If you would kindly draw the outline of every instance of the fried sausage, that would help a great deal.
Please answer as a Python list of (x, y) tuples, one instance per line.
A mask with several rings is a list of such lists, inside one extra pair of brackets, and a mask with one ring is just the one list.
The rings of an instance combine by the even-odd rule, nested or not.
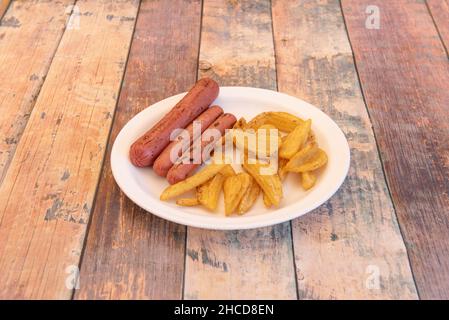
[[(201, 162), (207, 161), (210, 154), (210, 152), (218, 141), (216, 140), (210, 140), (211, 136), (211, 131), (208, 129), (216, 129), (216, 131), (220, 136), (224, 135), (226, 129), (232, 128), (234, 124), (237, 120), (234, 115), (227, 113), (220, 117), (212, 124), (208, 128), (202, 135), (201, 140)], [(194, 163), (192, 153), (194, 146), (190, 150), (189, 154), (182, 158), (175, 164), (171, 167), (167, 174), (167, 179), (170, 184), (174, 184), (187, 178), (195, 169), (201, 165), (201, 163)], [(184, 162), (188, 156), (188, 163)], [(203, 151), (207, 150), (207, 152)]]
[[(193, 132), (194, 128), (194, 123), (200, 126), (201, 131), (199, 132), (200, 134), (206, 130), (217, 118), (223, 114), (223, 109), (218, 106), (212, 106), (195, 119), (185, 130), (186, 130), (190, 139), (188, 142), (184, 141), (184, 136), (180, 135), (168, 145), (156, 159), (153, 165), (153, 171), (160, 176), (165, 177), (168, 171), (179, 158), (185, 150), (186, 151), (190, 147), (192, 143), (194, 138), (200, 138), (196, 132)], [(198, 137), (193, 137), (195, 133)], [(174, 154), (172, 156), (172, 149)], [(175, 153), (177, 149), (177, 155)]]
[(170, 142), (170, 135), (172, 131), (178, 128), (184, 128), (203, 112), (217, 97), (219, 93), (219, 86), (215, 81), (209, 78), (203, 78), (197, 82), (181, 100), (157, 123), (148, 131), (136, 141), (131, 146), (129, 154), (131, 162), (136, 166), (140, 167), (151, 166), (157, 157)]

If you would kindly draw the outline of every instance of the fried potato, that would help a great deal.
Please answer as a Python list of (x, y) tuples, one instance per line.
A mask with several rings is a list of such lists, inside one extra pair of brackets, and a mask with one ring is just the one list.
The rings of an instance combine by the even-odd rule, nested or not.
[(310, 172), (302, 172), (301, 175), (301, 184), (304, 189), (307, 190), (311, 189), (315, 184), (317, 179), (316, 175), (314, 173)]
[(261, 170), (264, 165), (259, 163), (257, 164), (252, 164), (244, 163), (243, 166), (246, 171), (252, 176), (269, 199), (271, 203), (275, 206), (279, 205), (283, 195), (282, 190), (282, 184), (280, 179), (277, 173), (276, 174), (268, 175), (261, 174)]
[(298, 173), (304, 172), (313, 171), (327, 164), (328, 159), (327, 155), (322, 149), (318, 149), (318, 150), (315, 155), (306, 162), (300, 165), (291, 167), (290, 166), (288, 170), (292, 172), (300, 172)]
[[(278, 150), (282, 143), (282, 139), (280, 135), (278, 130), (272, 125), (263, 125), (256, 131), (250, 130), (252, 131), (234, 130), (234, 141), (235, 145), (239, 150), (243, 152), (245, 157), (247, 156), (256, 159), (256, 157), (263, 158), (268, 158), (275, 154)], [(273, 142), (272, 139), (276, 139)]]
[(263, 202), (266, 208), (270, 208), (272, 205), (272, 204), (268, 196), (264, 193), (263, 194)]
[(213, 177), (219, 172), (227, 165), (223, 164), (215, 164), (213, 163), (206, 166), (200, 171), (184, 180), (177, 183), (169, 186), (164, 190), (160, 196), (160, 200), (164, 201), (176, 197), (189, 191), (204, 183)]
[(234, 124), (233, 129), (238, 129), (245, 130), (247, 126), (247, 121), (243, 117), (241, 118)]
[(280, 158), (278, 161), (278, 174), (281, 180), (281, 181), (285, 180), (286, 176), (288, 175), (288, 171), (286, 169), (286, 164), (287, 164), (289, 160), (288, 159)]
[(294, 155), (288, 162), (285, 166), (284, 170), (288, 171), (292, 171), (292, 168), (300, 166), (308, 161), (313, 158), (318, 151), (318, 146), (314, 143), (308, 143), (308, 144)]
[(247, 123), (247, 128), (257, 129), (261, 126), (265, 124), (269, 124), (273, 125), (281, 131), (286, 132), (290, 132), (294, 130), (294, 128), (303, 123), (305, 121), (300, 118), (286, 112), (265, 112), (258, 115)]
[(230, 177), (231, 176), (236, 175), (236, 174), (233, 168), (230, 164), (228, 164), (219, 172), (226, 177)]
[(211, 211), (215, 211), (217, 207), (218, 201), (224, 182), (226, 178), (223, 174), (217, 173), (214, 177), (202, 185), (197, 188), (197, 196), (199, 203)]
[(176, 202), (177, 205), (182, 206), (195, 206), (200, 204), (198, 198), (181, 198), (183, 199), (178, 199)]
[(310, 119), (298, 126), (291, 132), (288, 135), (281, 147), (279, 151), (279, 156), (282, 158), (289, 159), (293, 157), (303, 146), (307, 140), (309, 136), (311, 128), (311, 121)]
[(254, 204), (258, 197), (260, 193), (260, 188), (256, 181), (252, 178), (250, 178), (251, 184), (250, 182), (250, 186), (247, 190), (243, 196), (237, 209), (238, 214), (243, 214), (247, 212)]
[(251, 184), (251, 177), (246, 173), (240, 173), (236, 175), (226, 178), (223, 189), (224, 190), (225, 208), (225, 214), (228, 215), (232, 214), (237, 208), (242, 199), (246, 192), (249, 188)]

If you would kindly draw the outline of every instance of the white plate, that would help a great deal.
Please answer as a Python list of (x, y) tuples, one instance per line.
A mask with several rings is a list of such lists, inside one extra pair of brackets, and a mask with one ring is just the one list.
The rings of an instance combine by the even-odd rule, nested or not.
[(273, 225), (293, 219), (313, 210), (326, 201), (336, 192), (343, 182), (348, 172), (350, 161), (350, 150), (345, 136), (334, 121), (317, 108), (299, 99), (274, 91), (245, 87), (221, 87), (219, 96), (214, 103), (222, 107), (225, 111), (233, 114), (238, 118), (243, 117), (250, 119), (263, 111), (286, 111), (306, 119), (312, 119), (312, 127), (319, 145), (328, 155), (329, 161), (325, 169), (321, 172), (315, 187), (306, 192), (301, 189), (298, 175), (290, 173), (283, 185), (284, 195), (280, 208), (274, 209), (265, 209), (261, 197), (250, 211), (242, 216), (224, 217), (223, 199), (220, 199), (220, 205), (216, 213), (212, 213), (201, 207), (179, 207), (173, 202), (164, 202), (159, 200), (160, 193), (169, 185), (165, 179), (158, 176), (149, 168), (138, 168), (133, 166), (129, 160), (128, 153), (131, 144), (152, 126), (180, 100), (185, 93), (167, 98), (147, 108), (138, 114), (125, 125), (117, 137), (112, 148), (111, 159), (112, 173), (117, 183), (122, 190), (131, 200), (144, 209), (162, 218), (185, 225), (203, 228), (224, 230), (237, 229), (247, 229)]

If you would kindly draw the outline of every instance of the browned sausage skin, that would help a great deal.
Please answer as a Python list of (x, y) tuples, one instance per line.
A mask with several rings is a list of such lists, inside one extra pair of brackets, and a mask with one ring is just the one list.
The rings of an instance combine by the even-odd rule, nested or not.
[(215, 81), (209, 78), (203, 78), (197, 82), (181, 100), (165, 116), (140, 138), (131, 145), (129, 154), (131, 162), (136, 166), (140, 167), (151, 166), (159, 155), (170, 142), (170, 135), (174, 129), (184, 128), (203, 112), (217, 97), (219, 93), (219, 86)]
[[(174, 184), (187, 178), (195, 169), (201, 165), (201, 163), (195, 163), (191, 161), (188, 163), (181, 163), (182, 158), (180, 161), (171, 167), (167, 174), (167, 180), (170, 184)], [(224, 134), (226, 129), (231, 129), (237, 120), (235, 116), (231, 114), (228, 113), (224, 114), (212, 123), (207, 129), (216, 129), (222, 137)], [(208, 140), (211, 136), (207, 130), (203, 134), (201, 138), (201, 161), (204, 162), (210, 154), (207, 152), (202, 152), (206, 149), (211, 151), (212, 144), (215, 145), (218, 141), (214, 141)], [(190, 160), (192, 160), (190, 156)]]
[[(186, 150), (190, 147), (193, 141), (194, 137), (194, 122), (198, 125), (200, 129), (200, 133), (204, 132), (217, 118), (223, 114), (223, 109), (218, 106), (212, 106), (205, 111), (199, 116), (185, 129), (191, 141), (184, 141), (184, 136), (180, 135), (165, 148), (162, 153), (158, 156), (153, 165), (153, 171), (160, 176), (165, 177), (169, 170), (182, 154)], [(172, 155), (172, 151), (178, 153)], [(199, 138), (198, 133), (196, 138)]]

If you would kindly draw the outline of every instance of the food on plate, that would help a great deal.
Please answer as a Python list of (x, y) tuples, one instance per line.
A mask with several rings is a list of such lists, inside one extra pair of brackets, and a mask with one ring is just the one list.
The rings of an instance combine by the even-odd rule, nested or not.
[(196, 206), (200, 204), (199, 199), (196, 197), (192, 198), (183, 198), (176, 200), (176, 204), (180, 206)]
[(168, 200), (183, 194), (189, 191), (206, 182), (212, 178), (226, 166), (226, 164), (219, 164), (211, 163), (206, 166), (201, 170), (197, 173), (191, 176), (184, 180), (172, 185), (168, 186), (162, 193), (159, 200)]
[(279, 205), (283, 195), (282, 188), (282, 183), (277, 173), (273, 174), (264, 174), (261, 170), (265, 164), (257, 163), (255, 164), (243, 163), (243, 167), (255, 180), (268, 198), (271, 204), (277, 207)]
[(316, 175), (312, 172), (311, 171), (301, 172), (301, 184), (304, 189), (307, 190), (311, 189), (315, 184), (317, 179)]
[(215, 81), (209, 78), (203, 78), (196, 83), (190, 90), (164, 117), (142, 136), (132, 144), (129, 154), (131, 162), (136, 166), (141, 167), (151, 166), (162, 151), (170, 142), (170, 135), (175, 129), (184, 128), (188, 125), (204, 111), (206, 110), (217, 97), (219, 92), (219, 86)]
[(223, 170), (218, 173), (211, 179), (197, 188), (197, 196), (199, 203), (211, 211), (215, 211), (217, 207), (223, 184), (227, 177), (223, 173), (222, 175)]
[(279, 150), (279, 155), (281, 158), (288, 159), (292, 158), (301, 148), (308, 139), (311, 128), (311, 121), (310, 119), (304, 122), (305, 123), (300, 124), (289, 133), (283, 142)]
[(243, 214), (249, 211), (256, 201), (259, 196), (260, 192), (260, 188), (256, 181), (252, 178), (251, 177), (251, 182), (249, 187), (243, 196), (238, 206), (237, 210), (238, 214), (242, 215)]
[[(185, 129), (186, 131), (176, 137), (162, 152), (156, 159), (153, 165), (154, 172), (160, 176), (165, 177), (172, 166), (192, 144), (194, 139), (200, 138), (200, 136), (193, 136), (203, 133), (217, 118), (223, 114), (223, 109), (218, 106), (212, 106), (202, 113)], [(200, 132), (194, 132), (194, 128), (198, 128)]]
[(270, 124), (274, 126), (279, 130), (288, 133), (304, 122), (302, 119), (286, 112), (263, 112), (248, 122), (247, 127), (248, 128), (256, 129), (265, 124)]
[(247, 173), (243, 172), (236, 175), (226, 178), (223, 186), (225, 207), (225, 214), (228, 215), (232, 214), (237, 208), (240, 203), (246, 192), (251, 186), (251, 177)]
[[(221, 116), (211, 124), (201, 137), (200, 147), (199, 151), (193, 146), (186, 155), (182, 157), (171, 167), (166, 176), (167, 180), (170, 184), (174, 184), (185, 179), (198, 167), (205, 161), (209, 159), (211, 152), (220, 139), (224, 134), (226, 129), (231, 129), (236, 121), (237, 121), (234, 115), (227, 113)], [(194, 159), (195, 152), (199, 155), (199, 159)], [(213, 131), (210, 129), (216, 129)]]
[[(158, 122), (132, 145), (129, 153), (131, 162), (138, 167), (152, 166), (155, 173), (166, 178), (170, 185), (159, 195), (163, 202), (177, 197), (176, 204), (184, 207), (201, 206), (212, 212), (216, 212), (223, 193), (225, 216), (235, 214), (242, 215), (248, 212), (261, 196), (264, 204), (268, 208), (280, 206), (284, 194), (282, 182), (290, 175), (298, 177), (298, 184), (306, 191), (312, 189), (317, 183), (320, 171), (328, 162), (327, 153), (319, 147), (313, 131), (311, 119), (305, 120), (286, 112), (262, 112), (249, 121), (242, 117), (238, 119), (232, 114), (226, 113), (218, 106), (209, 107), (218, 96), (219, 88), (216, 82), (208, 78), (203, 78)], [(193, 191), (195, 196), (180, 196)], [(194, 171), (206, 163), (198, 172)], [(242, 160), (243, 164), (233, 160)]]

